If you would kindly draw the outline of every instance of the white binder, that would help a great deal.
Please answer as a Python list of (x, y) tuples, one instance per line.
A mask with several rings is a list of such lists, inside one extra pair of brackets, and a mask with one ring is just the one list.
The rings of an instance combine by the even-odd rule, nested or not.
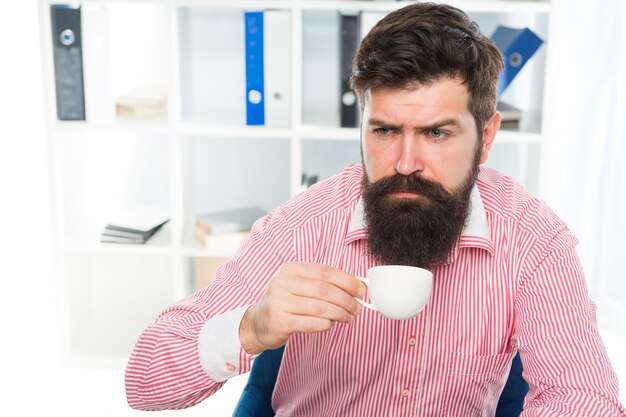
[(264, 48), (265, 100), (265, 125), (271, 127), (289, 127), (290, 123), (291, 91), (291, 82), (290, 65), (291, 53), (290, 12), (285, 10), (265, 10), (264, 15)]

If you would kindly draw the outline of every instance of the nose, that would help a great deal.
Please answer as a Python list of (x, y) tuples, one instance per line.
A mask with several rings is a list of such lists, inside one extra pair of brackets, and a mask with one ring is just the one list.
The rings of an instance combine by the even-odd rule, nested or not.
[(423, 153), (416, 138), (411, 136), (403, 138), (401, 142), (401, 148), (399, 157), (394, 170), (399, 174), (405, 176), (409, 176), (412, 174), (422, 172), (424, 168), (423, 159)]

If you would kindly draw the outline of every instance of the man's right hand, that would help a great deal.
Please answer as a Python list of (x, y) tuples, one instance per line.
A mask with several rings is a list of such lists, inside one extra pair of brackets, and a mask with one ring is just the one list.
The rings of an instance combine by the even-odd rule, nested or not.
[(353, 297), (363, 297), (365, 290), (364, 286), (356, 277), (333, 267), (308, 263), (293, 263), (283, 265), (273, 278), (261, 299), (247, 310), (242, 319), (239, 330), (239, 336), (242, 347), (250, 354), (255, 354), (284, 345), (292, 333), (314, 333), (329, 330), (335, 322), (351, 322), (356, 315), (360, 314), (362, 307)]

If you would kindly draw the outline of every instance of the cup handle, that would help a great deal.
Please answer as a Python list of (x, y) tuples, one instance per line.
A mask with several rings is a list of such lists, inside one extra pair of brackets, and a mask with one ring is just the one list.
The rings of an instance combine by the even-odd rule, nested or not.
[[(355, 300), (362, 305), (374, 311), (378, 311), (376, 307), (372, 304), (366, 302), (359, 298), (356, 298), (355, 296)], [(361, 277), (357, 276), (357, 278), (368, 286), (369, 286), (369, 280), (366, 278)]]

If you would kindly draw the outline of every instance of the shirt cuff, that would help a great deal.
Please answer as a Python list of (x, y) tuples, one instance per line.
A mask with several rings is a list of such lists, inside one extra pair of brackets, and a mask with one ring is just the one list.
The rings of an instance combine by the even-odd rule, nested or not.
[(248, 372), (254, 355), (250, 355), (242, 348), (239, 338), (239, 329), (242, 318), (249, 306), (244, 306), (211, 318), (206, 321), (200, 333), (198, 343), (198, 353), (202, 368), (214, 382), (222, 382), (242, 373)]

